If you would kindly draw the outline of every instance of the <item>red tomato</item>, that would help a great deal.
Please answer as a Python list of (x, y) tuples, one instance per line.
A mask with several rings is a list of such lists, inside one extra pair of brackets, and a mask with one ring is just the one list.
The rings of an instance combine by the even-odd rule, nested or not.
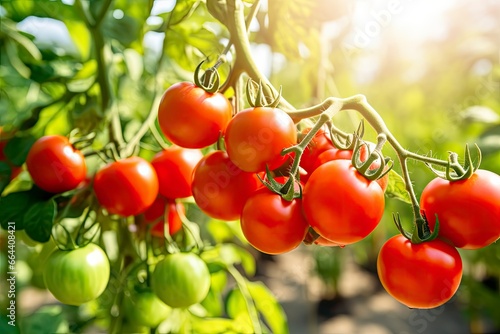
[(97, 198), (99, 202), (109, 213), (124, 216), (130, 216), (140, 214), (153, 204), (158, 194), (158, 179), (154, 169), (149, 162), (137, 156), (133, 156), (125, 159), (110, 163), (99, 170), (95, 175), (93, 187)]
[(334, 242), (333, 242), (321, 236), (319, 236), (314, 242), (314, 244), (321, 246), (330, 247), (334, 247), (339, 246), (337, 247), (342, 247), (344, 246)]
[(181, 82), (171, 86), (164, 94), (159, 106), (158, 117), (158, 121), (162, 131), (171, 142), (179, 146), (187, 148), (202, 148), (215, 143), (231, 119), (232, 113), (232, 108), (231, 104), (223, 94), (219, 93), (212, 94), (207, 92), (194, 84), (189, 82)]
[(267, 164), (271, 171), (286, 162), (287, 157), (280, 154), (282, 150), (296, 144), (297, 131), (292, 119), (283, 111), (277, 108), (261, 107), (257, 107), (244, 110), (236, 114), (228, 125), (225, 135), (225, 143), (229, 157), (233, 163), (241, 169), (248, 172), (257, 172), (264, 171)]
[(146, 224), (150, 224), (159, 222), (163, 218), (167, 204), (167, 200), (164, 196), (158, 195), (154, 202), (144, 211), (144, 221)]
[(299, 199), (294, 199), (290, 201), (285, 200), (279, 195), (266, 188), (261, 188), (250, 197), (245, 204), (241, 216), (241, 224), (242, 230), (249, 243), (255, 248), (263, 253), (272, 254), (281, 254), (295, 249), (303, 240), (308, 230), (309, 226), (302, 212), (302, 201)]
[[(314, 169), (313, 165), (318, 157), (322, 152), (335, 148), (328, 134), (321, 129), (320, 129), (311, 140), (308, 145), (305, 149), (301, 157), (300, 166), (306, 171), (311, 174)], [(312, 128), (307, 128), (302, 131), (300, 136), (300, 140), (307, 135)]]
[(379, 253), (377, 263), (378, 276), (382, 284), (388, 293), (398, 301), (411, 308), (425, 309), (438, 307), (452, 298), (459, 286), (462, 275), (462, 263), (459, 253), (454, 247), (443, 241), (438, 239), (418, 244), (413, 244), (401, 234), (389, 239), (382, 247)]
[(151, 229), (151, 235), (157, 237), (164, 238), (164, 232), (165, 224), (168, 224), (169, 234), (172, 236), (181, 230), (182, 226), (182, 220), (180, 214), (185, 215), (185, 207), (181, 202), (177, 202), (173, 200), (168, 200), (167, 205), (163, 207), (163, 215), (164, 219), (161, 221), (156, 223)]
[(356, 242), (364, 238), (375, 229), (382, 217), (384, 209), (384, 193), (377, 182), (370, 181), (356, 171), (349, 160), (336, 160), (325, 163), (315, 170), (309, 178), (304, 188), (303, 199), (304, 213), (312, 228), (323, 237), (335, 243), (343, 245)]
[(206, 156), (199, 162), (194, 171), (193, 177), (192, 190), (193, 196), (198, 206), (208, 215), (214, 218), (225, 220), (235, 220), (240, 217), (243, 206), (250, 195), (260, 187), (261, 183), (255, 174), (242, 171), (231, 162), (226, 152), (220, 151), (214, 151)]
[(191, 196), (192, 176), (194, 169), (197, 164), (203, 157), (202, 152), (198, 149), (187, 149), (176, 146), (172, 146), (156, 154), (152, 161), (152, 164), (158, 176), (159, 184), (159, 190), (160, 194), (170, 199), (183, 198)]
[(425, 214), (432, 230), (435, 226), (436, 214), (440, 222), (439, 236), (452, 242), (454, 246), (467, 249), (477, 249), (490, 245), (500, 237), (500, 176), (487, 170), (477, 170), (468, 180), (450, 181), (439, 178), (432, 180), (424, 189), (421, 196), (421, 209)]
[(28, 154), (26, 162), (27, 168), (35, 184), (42, 189), (48, 192), (55, 193), (59, 193), (74, 189), (85, 179), (87, 170), (84, 156), (80, 151), (75, 149), (70, 143), (67, 137), (56, 135), (40, 137), (32, 146)]
[(11, 180), (18, 176), (22, 170), (22, 168), (18, 166), (13, 165), (7, 158), (4, 153), (4, 149), (8, 142), (8, 140), (1, 140), (0, 143), (0, 162), (4, 161), (11, 169), (10, 180)]

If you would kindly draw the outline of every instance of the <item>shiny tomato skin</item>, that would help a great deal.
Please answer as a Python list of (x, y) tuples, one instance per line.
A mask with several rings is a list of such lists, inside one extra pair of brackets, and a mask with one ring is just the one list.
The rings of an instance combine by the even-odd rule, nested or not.
[(165, 91), (159, 106), (158, 117), (158, 121), (161, 129), (164, 134), (172, 143), (185, 148), (202, 148), (214, 144), (225, 129), (232, 116), (232, 106), (228, 99), (221, 93), (209, 93), (194, 84), (190, 82), (181, 82), (173, 85)]
[(168, 224), (169, 234), (172, 236), (181, 230), (182, 226), (182, 222), (181, 215), (185, 215), (186, 212), (184, 204), (181, 202), (177, 202), (174, 200), (167, 200), (166, 204), (163, 208), (163, 212), (161, 221), (157, 222), (153, 226), (150, 231), (151, 235), (155, 237), (164, 238), (164, 232), (166, 222)]
[(197, 149), (188, 149), (177, 146), (172, 146), (156, 154), (151, 162), (158, 176), (159, 184), (159, 193), (169, 199), (185, 198), (192, 195), (191, 187), (192, 185), (192, 175), (195, 168), (198, 163), (203, 157), (201, 150)]
[(93, 186), (95, 194), (100, 204), (111, 214), (115, 214), (123, 216), (128, 216), (137, 215), (143, 212), (152, 205), (158, 194), (158, 179), (154, 169), (150, 163), (142, 158), (135, 156), (110, 163), (99, 170), (95, 176)]
[[(308, 173), (312, 173), (315, 169), (313, 166), (318, 156), (323, 152), (335, 148), (328, 134), (324, 132), (321, 128), (314, 136), (309, 143), (305, 149), (301, 157), (300, 166)], [(308, 134), (311, 129), (312, 128), (308, 128), (301, 131), (299, 141)]]
[(282, 150), (296, 144), (297, 131), (292, 119), (283, 111), (277, 108), (261, 107), (252, 108), (246, 109), (236, 114), (226, 128), (225, 137), (225, 144), (229, 157), (234, 164), (244, 171), (249, 172), (258, 172), (266, 170), (266, 165), (272, 170), (279, 167), (286, 161), (287, 157), (280, 154)]
[(462, 275), (462, 261), (458, 252), (452, 245), (438, 239), (418, 244), (413, 244), (401, 234), (388, 239), (380, 250), (377, 261), (377, 269), (379, 278), (386, 291), (397, 300), (410, 308), (429, 309), (442, 305), (452, 298), (459, 287)]
[(450, 181), (439, 178), (433, 179), (423, 190), (420, 201), (421, 209), (425, 214), (431, 229), (435, 228), (436, 214), (439, 220), (439, 236), (450, 241), (455, 247), (467, 249), (478, 249), (490, 245), (500, 237), (500, 176), (490, 171), (478, 169), (468, 180)]
[(158, 222), (163, 219), (165, 212), (165, 211), (167, 204), (167, 200), (164, 196), (158, 195), (156, 199), (154, 201), (144, 212), (144, 223), (149, 224), (157, 223)]
[(151, 279), (152, 288), (156, 295), (167, 305), (174, 308), (186, 308), (194, 304), (201, 302), (207, 295), (209, 291), (211, 283), (210, 273), (208, 268), (204, 261), (197, 255), (193, 253), (175, 253), (166, 255), (164, 259), (157, 264)]
[(85, 179), (87, 170), (85, 159), (82, 153), (74, 148), (67, 137), (58, 135), (50, 135), (39, 138), (33, 145), (28, 153), (26, 162), (27, 168), (35, 184), (42, 189), (51, 193), (59, 193), (74, 189)]
[(105, 289), (108, 283), (110, 275), (110, 264), (105, 252), (95, 244), (91, 243), (83, 247), (72, 250), (65, 251), (57, 249), (50, 255), (44, 265), (43, 275), (45, 284), (48, 289), (60, 302), (70, 305), (79, 305), (95, 299), (100, 296)]
[(245, 172), (236, 166), (229, 158), (226, 152), (222, 151), (214, 151), (205, 156), (197, 165), (193, 174), (192, 192), (195, 200), (200, 209), (208, 215), (213, 218), (229, 221), (238, 219), (246, 201), (262, 184), (255, 173)]
[(370, 181), (356, 171), (349, 160), (335, 160), (326, 163), (317, 168), (308, 179), (303, 192), (303, 205), (306, 218), (311, 226), (318, 234), (331, 241), (340, 245), (350, 244), (359, 241), (372, 232), (381, 220), (384, 209), (384, 193), (377, 182)]
[(281, 254), (295, 249), (303, 240), (308, 230), (309, 226), (302, 212), (302, 201), (299, 199), (294, 199), (290, 201), (285, 200), (279, 195), (266, 188), (261, 188), (250, 197), (245, 204), (241, 216), (241, 225), (243, 233), (250, 244), (259, 251), (269, 254)]

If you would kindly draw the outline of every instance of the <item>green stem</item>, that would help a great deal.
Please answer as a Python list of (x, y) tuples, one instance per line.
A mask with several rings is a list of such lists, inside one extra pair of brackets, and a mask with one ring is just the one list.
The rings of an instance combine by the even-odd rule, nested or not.
[(262, 334), (262, 329), (257, 310), (255, 306), (254, 302), (247, 285), (247, 281), (235, 267), (231, 265), (227, 267), (227, 271), (232, 275), (236, 282), (244, 298), (253, 328), (255, 334)]

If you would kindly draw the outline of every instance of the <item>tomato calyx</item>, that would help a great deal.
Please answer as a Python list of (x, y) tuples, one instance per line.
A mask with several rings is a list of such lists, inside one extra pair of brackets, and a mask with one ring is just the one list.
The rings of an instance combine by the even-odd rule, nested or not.
[(413, 229), (411, 233), (405, 230), (402, 225), (399, 213), (393, 214), (393, 219), (397, 228), (403, 236), (409, 240), (414, 244), (419, 244), (424, 242), (431, 241), (437, 238), (439, 233), (439, 220), (436, 214), (436, 220), (434, 229), (431, 233), (429, 226), (426, 215), (422, 211), (422, 215), (415, 218), (413, 225)]
[[(251, 79), (248, 79), (246, 87), (246, 95), (249, 103), (251, 107), (263, 107), (276, 108), (280, 102), (282, 94), (282, 87), (280, 86), (279, 92), (275, 95), (271, 95), (272, 101), (268, 101), (263, 91), (263, 85), (260, 80), (258, 84)], [(272, 92), (271, 86), (269, 90)]]
[(218, 61), (213, 67), (208, 68), (200, 77), (200, 71), (201, 67), (205, 60), (199, 63), (194, 72), (194, 81), (195, 85), (201, 88), (207, 92), (207, 93), (214, 94), (219, 90), (220, 84), (220, 76), (218, 72), (217, 67), (222, 63)]
[[(385, 157), (381, 151), (383, 146), (386, 141), (386, 134), (380, 133), (377, 138), (377, 143), (375, 148), (371, 151), (367, 143), (363, 141), (357, 136), (354, 137), (355, 145), (351, 161), (353, 167), (362, 175), (367, 179), (371, 181), (374, 181), (383, 177), (393, 168), (393, 161), (389, 157)], [(361, 159), (361, 149), (366, 149), (368, 156), (365, 161)], [(373, 164), (377, 162), (377, 165)]]
[(458, 154), (454, 152), (449, 152), (448, 163), (444, 171), (436, 170), (431, 164), (427, 162), (425, 164), (435, 175), (439, 177), (450, 181), (454, 181), (465, 180), (471, 177), (476, 171), (479, 167), (481, 163), (482, 157), (481, 151), (477, 144), (475, 145), (477, 152), (477, 163), (474, 163), (470, 152), (469, 146), (466, 144), (464, 156), (464, 164), (463, 166), (459, 163), (458, 158)]
[(70, 132), (70, 133), (68, 137), (69, 143), (72, 145), (75, 150), (81, 150), (90, 146), (93, 142), (97, 135), (96, 132), (91, 132), (85, 135), (81, 135), (80, 133), (80, 129), (77, 128)]
[(276, 180), (273, 174), (266, 164), (266, 172), (264, 180), (260, 175), (257, 175), (263, 185), (267, 187), (271, 191), (279, 195), (284, 199), (288, 201), (298, 198), (302, 198), (302, 186), (295, 176), (294, 172), (289, 174), (285, 183), (281, 183)]

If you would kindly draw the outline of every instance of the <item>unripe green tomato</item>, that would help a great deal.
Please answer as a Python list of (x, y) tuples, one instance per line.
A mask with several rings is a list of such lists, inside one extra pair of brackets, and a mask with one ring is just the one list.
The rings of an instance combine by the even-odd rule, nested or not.
[(163, 260), (158, 263), (152, 276), (152, 287), (157, 296), (167, 305), (176, 308), (185, 308), (202, 301), (207, 295), (209, 291), (211, 282), (208, 268), (204, 261), (197, 255), (193, 253), (177, 253), (167, 255)]
[(50, 255), (45, 264), (44, 273), (44, 282), (49, 291), (61, 302), (65, 304), (77, 306), (95, 299), (100, 296), (105, 289), (108, 283), (110, 274), (110, 264), (105, 252), (96, 244), (91, 243), (83, 247), (72, 250), (65, 251), (57, 249)]
[(146, 290), (146, 291), (135, 293), (124, 299), (124, 311), (128, 320), (134, 325), (143, 326), (154, 328), (156, 327), (169, 316), (171, 312), (171, 308), (162, 302), (152, 291)]

